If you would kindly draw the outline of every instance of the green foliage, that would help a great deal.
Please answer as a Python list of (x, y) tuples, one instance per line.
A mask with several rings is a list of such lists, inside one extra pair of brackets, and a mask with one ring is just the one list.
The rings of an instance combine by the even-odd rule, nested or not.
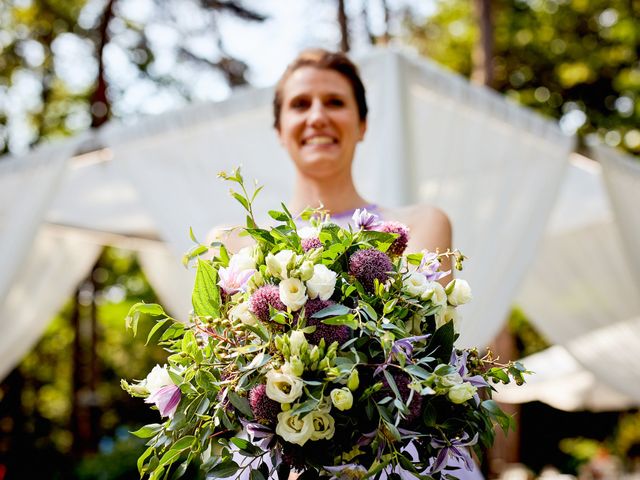
[[(554, 118), (560, 118), (574, 111), (583, 112), (586, 118), (578, 130), (580, 134), (598, 133), (609, 144), (640, 154), (640, 70), (638, 54), (640, 47), (639, 5), (637, 1), (615, 0), (578, 1), (542, 0), (498, 0), (490, 2), (494, 22), (493, 88), (526, 105)], [(425, 55), (468, 77), (472, 69), (472, 52), (479, 35), (472, 7), (473, 3), (466, 0), (440, 0), (435, 14), (420, 24), (406, 17), (407, 32), (406, 41), (415, 46)]]

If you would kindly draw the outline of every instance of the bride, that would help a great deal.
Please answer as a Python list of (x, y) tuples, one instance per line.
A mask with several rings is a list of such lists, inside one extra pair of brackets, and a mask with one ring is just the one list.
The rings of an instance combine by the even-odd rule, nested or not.
[[(415, 205), (397, 209), (385, 208), (362, 197), (353, 183), (352, 167), (356, 146), (364, 138), (367, 127), (367, 106), (364, 87), (357, 68), (345, 54), (318, 49), (310, 49), (302, 52), (287, 68), (277, 84), (273, 103), (274, 126), (281, 143), (288, 153), (295, 167), (295, 179), (293, 196), (288, 203), (289, 210), (294, 214), (308, 207), (321, 207), (330, 213), (333, 221), (344, 223), (349, 220), (355, 210), (365, 208), (385, 221), (393, 220), (408, 226), (410, 232), (407, 252), (418, 252), (424, 249), (445, 251), (451, 247), (451, 225), (446, 214), (433, 206)], [(222, 240), (231, 251), (237, 251), (250, 243), (249, 237), (239, 237), (236, 230), (216, 228), (209, 235), (210, 240)], [(458, 479), (482, 479), (478, 471), (471, 472), (462, 469), (448, 471)], [(446, 259), (442, 264), (443, 271), (452, 269)], [(445, 286), (451, 279), (450, 275), (440, 280)]]

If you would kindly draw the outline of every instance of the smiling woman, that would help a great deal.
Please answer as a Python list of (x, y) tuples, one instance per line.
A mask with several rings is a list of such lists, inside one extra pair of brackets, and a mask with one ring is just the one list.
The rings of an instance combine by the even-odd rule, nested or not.
[[(330, 213), (334, 220), (349, 218), (356, 209), (366, 208), (375, 212), (381, 219), (398, 221), (410, 228), (407, 251), (416, 252), (424, 249), (446, 251), (451, 246), (451, 228), (447, 215), (433, 206), (414, 205), (396, 209), (386, 209), (362, 197), (357, 190), (352, 177), (352, 165), (357, 144), (364, 139), (367, 128), (367, 106), (365, 89), (357, 68), (345, 54), (318, 49), (302, 51), (287, 68), (277, 84), (273, 104), (275, 129), (282, 145), (287, 151), (295, 166), (295, 180), (293, 196), (288, 203), (289, 209), (296, 214), (308, 207), (322, 207)], [(232, 232), (221, 239), (231, 251), (237, 251), (246, 244), (248, 237), (239, 237)], [(214, 229), (209, 236), (210, 240), (220, 238), (221, 229)], [(448, 258), (443, 260), (443, 269), (450, 270)], [(440, 281), (445, 284), (452, 278), (448, 276)], [(393, 168), (393, 159), (389, 159), (389, 168)]]

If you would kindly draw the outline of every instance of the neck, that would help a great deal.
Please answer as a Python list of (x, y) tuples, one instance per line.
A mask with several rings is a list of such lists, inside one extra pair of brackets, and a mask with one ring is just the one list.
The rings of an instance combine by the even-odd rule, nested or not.
[(338, 214), (350, 210), (365, 206), (369, 203), (356, 191), (351, 175), (350, 171), (341, 176), (334, 176), (330, 179), (320, 178), (312, 178), (298, 174), (295, 183), (293, 197), (289, 203), (292, 213), (296, 214), (308, 207), (316, 208), (321, 206), (325, 209), (334, 214)]

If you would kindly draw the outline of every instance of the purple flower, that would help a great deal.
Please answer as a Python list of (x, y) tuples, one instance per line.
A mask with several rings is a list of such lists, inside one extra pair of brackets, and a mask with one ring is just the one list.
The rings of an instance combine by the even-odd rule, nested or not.
[(244, 269), (240, 268), (239, 261), (235, 259), (239, 257), (234, 256), (231, 259), (228, 267), (220, 267), (218, 271), (219, 277), (218, 285), (222, 288), (225, 293), (229, 295), (233, 295), (239, 291), (245, 291), (247, 282), (253, 275), (257, 271), (254, 269)]
[(337, 340), (340, 346), (350, 338), (350, 329), (345, 326), (335, 326), (324, 324), (320, 318), (310, 318), (316, 313), (336, 303), (330, 300), (325, 301), (317, 298), (308, 301), (305, 305), (305, 310), (306, 324), (309, 326), (316, 326), (316, 330), (309, 334), (305, 334), (308, 342), (315, 345), (319, 344), (323, 337), (327, 346)]
[(401, 255), (405, 250), (408, 244), (409, 236), (409, 230), (404, 224), (393, 221), (387, 221), (376, 229), (382, 232), (397, 234), (398, 235), (387, 251), (388, 251), (390, 255)]
[(352, 216), (352, 219), (356, 229), (369, 230), (373, 230), (381, 224), (378, 220), (378, 215), (368, 212), (365, 207), (364, 209), (356, 209)]
[(306, 252), (312, 249), (320, 248), (323, 246), (320, 240), (316, 237), (312, 237), (308, 238), (302, 238), (301, 243), (302, 249)]
[(388, 277), (388, 272), (393, 271), (393, 265), (389, 257), (385, 253), (373, 248), (368, 249), (362, 249), (352, 254), (349, 260), (349, 273), (357, 278), (368, 291), (372, 292), (374, 287), (374, 280), (378, 279), (381, 283), (386, 281)]
[(173, 417), (174, 414), (181, 399), (181, 393), (179, 387), (173, 384), (170, 384), (162, 387), (145, 399), (145, 403), (155, 403), (162, 417)]
[(273, 285), (264, 285), (255, 291), (251, 296), (249, 300), (250, 304), (249, 310), (261, 320), (265, 322), (270, 320), (269, 306), (270, 306), (277, 310), (286, 311), (286, 307), (280, 299), (278, 286)]
[(442, 470), (447, 467), (450, 457), (457, 459), (462, 462), (468, 471), (473, 471), (473, 461), (466, 447), (475, 445), (477, 443), (478, 433), (470, 441), (468, 434), (465, 433), (460, 437), (449, 441), (440, 439), (432, 438), (431, 443), (432, 448), (441, 448), (435, 460), (429, 469), (429, 473), (433, 474)]
[(249, 394), (249, 401), (252, 412), (256, 420), (259, 422), (271, 425), (275, 424), (277, 420), (277, 416), (281, 411), (281, 407), (279, 403), (269, 398), (266, 394), (266, 385), (260, 384), (252, 389)]
[(428, 281), (437, 281), (444, 277), (448, 275), (452, 271), (448, 270), (447, 272), (439, 271), (441, 264), (438, 258), (438, 254), (434, 252), (424, 251), (423, 257), (417, 271), (421, 273), (426, 277)]
[[(467, 365), (468, 351), (463, 351), (460, 356), (454, 348), (450, 360), (450, 365), (454, 366), (464, 381), (478, 388), (484, 388), (489, 387), (489, 385), (484, 378), (480, 375), (469, 376)], [(481, 402), (477, 394), (473, 397), (477, 405)]]
[(395, 341), (392, 346), (392, 352), (396, 354), (400, 353), (404, 354), (406, 358), (410, 359), (413, 352), (413, 344), (418, 341), (422, 341), (426, 339), (431, 335), (426, 334), (424, 335), (409, 337), (398, 340)]

